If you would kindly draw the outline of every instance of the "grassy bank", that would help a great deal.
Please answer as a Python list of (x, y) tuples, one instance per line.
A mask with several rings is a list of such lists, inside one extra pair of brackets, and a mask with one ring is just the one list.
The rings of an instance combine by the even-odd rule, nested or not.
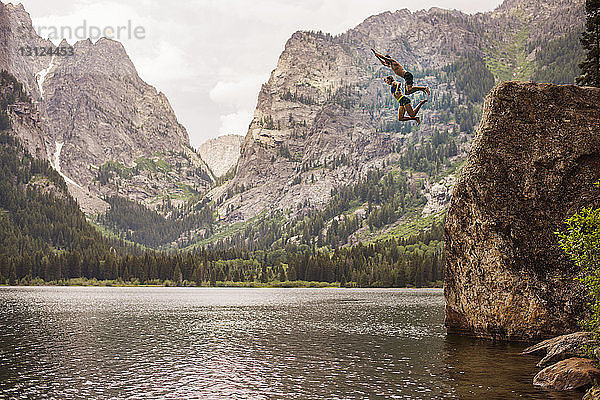
[[(50, 281), (46, 281), (37, 278), (35, 279), (23, 279), (17, 282), (10, 283), (6, 282), (2, 283), (3, 286), (9, 285), (16, 286), (84, 286), (107, 287), (211, 287), (254, 288), (339, 288), (343, 286), (338, 282), (331, 283), (327, 282), (305, 281), (280, 281), (264, 282), (254, 281), (248, 282), (216, 281), (213, 285), (207, 284), (197, 285), (196, 282), (184, 281), (179, 283), (169, 280), (162, 281), (158, 280), (143, 281), (135, 280), (128, 281), (118, 280), (101, 280), (81, 278), (74, 278), (66, 280)], [(342, 287), (351, 288), (359, 287), (353, 282), (348, 282)], [(442, 282), (436, 282), (435, 284), (427, 287), (442, 287)]]

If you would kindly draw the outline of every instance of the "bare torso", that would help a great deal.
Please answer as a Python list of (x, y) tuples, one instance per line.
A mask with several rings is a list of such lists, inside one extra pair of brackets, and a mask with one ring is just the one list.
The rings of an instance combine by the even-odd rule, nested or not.
[(395, 74), (401, 77), (404, 77), (404, 75), (406, 72), (402, 65), (398, 62), (394, 60), (390, 63), (390, 67), (394, 72)]
[(394, 90), (393, 96), (396, 100), (400, 99), (403, 95), (400, 87), (398, 83), (395, 83), (393, 88)]

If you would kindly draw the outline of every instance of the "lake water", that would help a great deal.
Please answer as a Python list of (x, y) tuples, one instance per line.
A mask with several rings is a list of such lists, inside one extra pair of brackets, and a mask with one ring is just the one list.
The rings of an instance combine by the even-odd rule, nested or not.
[(0, 291), (0, 398), (121, 399), (412, 399), (472, 398), (499, 399), (580, 399), (583, 394), (550, 392), (538, 389), (531, 384), (538, 358), (518, 355), (524, 345), (499, 344), (446, 335), (443, 326), (443, 296), (441, 290), (377, 289), (246, 289), (156, 288), (2, 287)]

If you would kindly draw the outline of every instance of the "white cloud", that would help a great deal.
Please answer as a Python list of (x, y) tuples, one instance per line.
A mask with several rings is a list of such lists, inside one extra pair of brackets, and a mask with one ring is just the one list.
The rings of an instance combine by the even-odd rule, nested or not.
[(219, 135), (234, 134), (241, 134), (245, 136), (246, 132), (251, 121), (253, 116), (253, 112), (246, 110), (241, 110), (227, 115), (223, 115), (220, 117), (221, 125), (219, 129)]
[(197, 69), (190, 63), (192, 62), (185, 49), (180, 48), (175, 45), (164, 40), (161, 40), (158, 45), (150, 48), (139, 54), (135, 61), (136, 66), (139, 73), (142, 78), (149, 82), (159, 82), (176, 81), (179, 83), (186, 80), (193, 82), (193, 80), (198, 78)]
[(255, 105), (249, 103), (249, 99), (253, 99), (250, 103), (255, 103), (258, 92), (261, 86), (267, 79), (269, 75), (258, 75), (254, 76), (250, 76), (239, 79), (218, 81), (209, 94), (210, 98), (216, 103), (226, 106), (231, 106), (237, 108), (245, 108), (247, 109)]
[(34, 25), (78, 27), (83, 21), (99, 27), (118, 26), (131, 22), (145, 28), (145, 39), (123, 38), (122, 42), (143, 79), (167, 95), (179, 119), (186, 127), (194, 146), (223, 133), (245, 134), (252, 117), (259, 89), (275, 66), (287, 39), (295, 30), (320, 30), (334, 34), (341, 33), (355, 26), (371, 15), (404, 8), (414, 11), (431, 7), (456, 8), (469, 13), (494, 9), (503, 0), (422, 0), (418, 2), (407, 0), (181, 0), (170, 3), (154, 0), (21, 0), (32, 17)]

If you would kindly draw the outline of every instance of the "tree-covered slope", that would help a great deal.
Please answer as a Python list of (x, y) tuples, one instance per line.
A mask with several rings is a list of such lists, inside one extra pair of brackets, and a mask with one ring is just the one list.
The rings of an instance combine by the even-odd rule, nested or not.
[(0, 129), (0, 281), (8, 279), (14, 281), (25, 276), (49, 279), (57, 279), (63, 276), (79, 276), (86, 273), (79, 268), (94, 267), (93, 262), (66, 262), (73, 256), (87, 261), (97, 259), (97, 253), (107, 253), (110, 247), (98, 232), (88, 224), (77, 204), (68, 193), (65, 181), (50, 165), (47, 161), (34, 158), (23, 146), (12, 129), (14, 114), (7, 110), (10, 105), (21, 104), (30, 104), (30, 99), (24, 92), (21, 84), (11, 75), (4, 71), (0, 74), (0, 119), (2, 123)]

